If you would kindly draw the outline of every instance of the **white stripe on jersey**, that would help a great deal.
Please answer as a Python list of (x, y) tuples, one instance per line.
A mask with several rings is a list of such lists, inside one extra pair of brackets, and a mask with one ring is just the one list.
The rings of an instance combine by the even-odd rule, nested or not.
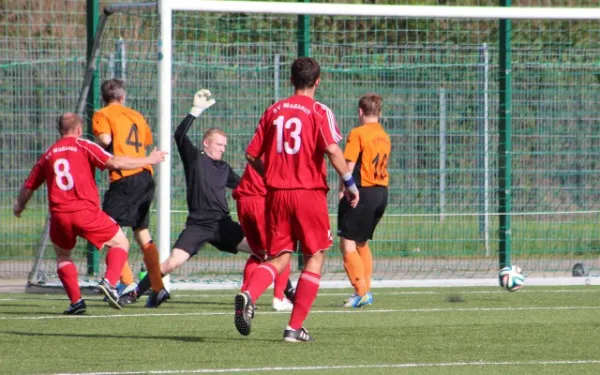
[(319, 102), (314, 103), (317, 104), (321, 106), (325, 111), (331, 134), (335, 143), (337, 143), (343, 139), (343, 138), (336, 128), (336, 123), (335, 118), (332, 111), (325, 105)]
[[(107, 156), (110, 158), (114, 156), (108, 152), (101, 147), (97, 144), (93, 142), (86, 139), (80, 138), (76, 138), (76, 143), (80, 146), (85, 148), (88, 150), (90, 150), (89, 146), (95, 147), (96, 148), (102, 152)], [(94, 153), (90, 151), (91, 154), (103, 164), (105, 165), (105, 163), (97, 157)], [(84, 142), (86, 143), (81, 144), (80, 145), (80, 141)]]

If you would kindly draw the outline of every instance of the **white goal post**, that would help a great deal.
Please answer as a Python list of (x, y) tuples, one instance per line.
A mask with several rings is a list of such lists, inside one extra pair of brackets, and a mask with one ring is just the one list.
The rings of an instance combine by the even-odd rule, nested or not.
[(170, 252), (171, 175), (172, 161), (171, 139), (172, 119), (171, 107), (172, 95), (171, 91), (172, 67), (172, 11), (251, 13), (299, 15), (379, 16), (384, 17), (425, 18), (470, 19), (567, 19), (575, 20), (590, 19), (600, 19), (600, 8), (556, 8), (512, 7), (476, 7), (430, 6), (372, 5), (275, 2), (211, 1), (187, 0), (160, 0), (158, 5), (160, 17), (160, 35), (158, 44), (159, 88), (158, 122), (159, 148), (169, 153), (164, 163), (160, 165), (158, 177), (158, 241), (161, 262), (165, 260)]

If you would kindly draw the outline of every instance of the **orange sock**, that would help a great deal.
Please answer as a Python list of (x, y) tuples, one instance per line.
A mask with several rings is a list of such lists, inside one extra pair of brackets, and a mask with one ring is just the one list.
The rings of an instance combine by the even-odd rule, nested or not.
[(151, 287), (154, 292), (159, 292), (164, 286), (162, 279), (162, 275), (160, 269), (159, 254), (155, 244), (151, 241), (143, 247), (143, 260), (148, 272), (148, 276), (150, 279)]
[(134, 282), (134, 279), (133, 274), (128, 262), (126, 262), (121, 273), (120, 277), (120, 281), (122, 284), (129, 285)]
[(361, 258), (364, 267), (365, 275), (365, 283), (368, 292), (370, 289), (373, 270), (372, 258), (372, 254), (367, 242), (364, 246), (357, 246), (357, 250)]
[(366, 286), (365, 279), (365, 273), (363, 264), (360, 255), (355, 251), (343, 254), (344, 262), (344, 267), (351, 283), (354, 287), (356, 293), (360, 296), (364, 296), (368, 290)]

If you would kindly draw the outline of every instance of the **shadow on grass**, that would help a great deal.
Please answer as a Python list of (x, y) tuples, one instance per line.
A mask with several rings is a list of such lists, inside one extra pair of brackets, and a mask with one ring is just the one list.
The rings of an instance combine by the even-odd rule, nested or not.
[[(141, 335), (133, 335), (129, 334), (125, 335), (105, 334), (80, 334), (51, 333), (16, 331), (0, 331), (0, 335), (30, 336), (35, 337), (49, 337), (66, 338), (70, 337), (77, 338), (85, 338), (96, 339), (100, 338), (115, 339), (119, 339), (166, 340), (170, 340), (180, 342), (202, 343), (207, 342), (218, 343), (241, 342), (242, 338), (212, 337), (186, 336), (163, 336)], [(251, 341), (274, 342), (281, 342), (281, 340), (269, 339), (254, 339)]]
[(232, 307), (232, 310), (234, 305), (233, 298), (232, 296), (231, 301), (223, 302), (217, 302), (209, 300), (210, 301), (199, 301), (195, 300), (191, 301), (185, 300), (187, 301), (181, 300), (170, 300), (165, 304), (172, 305), (198, 305), (219, 306), (225, 306)]
[(8, 303), (10, 304), (4, 303), (0, 303), (0, 313), (2, 313), (2, 311), (1, 309), (5, 307), (23, 307), (38, 308), (42, 307), (38, 304), (34, 304), (24, 303), (21, 304), (17, 303)]

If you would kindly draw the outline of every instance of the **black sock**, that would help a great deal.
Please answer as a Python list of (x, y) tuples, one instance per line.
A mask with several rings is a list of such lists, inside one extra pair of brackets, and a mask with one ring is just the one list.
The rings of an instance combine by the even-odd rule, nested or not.
[(294, 301), (295, 294), (295, 290), (292, 284), (290, 279), (288, 279), (286, 287), (284, 291), (285, 296), (293, 303)]
[(149, 276), (147, 273), (142, 280), (140, 280), (137, 286), (138, 297), (139, 296), (141, 296), (149, 290), (151, 285), (150, 281)]

